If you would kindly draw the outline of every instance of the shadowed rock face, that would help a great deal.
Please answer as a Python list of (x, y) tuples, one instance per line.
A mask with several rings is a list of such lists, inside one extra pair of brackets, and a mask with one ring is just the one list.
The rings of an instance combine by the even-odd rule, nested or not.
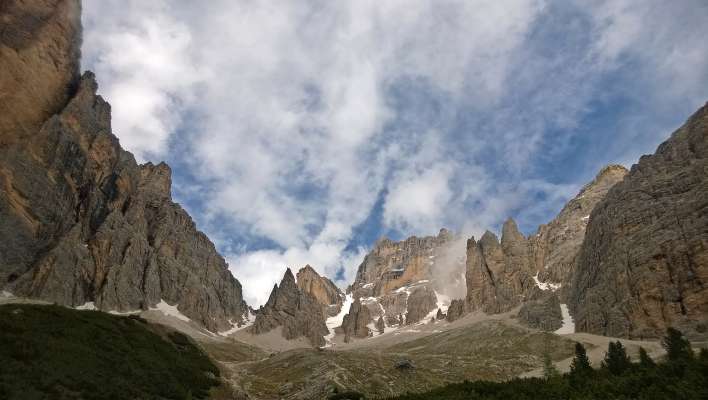
[(546, 293), (541, 299), (524, 303), (521, 308), (518, 315), (519, 321), (530, 327), (546, 331), (554, 331), (558, 329), (562, 326), (562, 313), (560, 307), (560, 302), (556, 293)]
[(573, 278), (570, 300), (577, 330), (605, 335), (627, 337), (648, 337), (661, 335), (667, 326), (674, 326), (690, 335), (706, 337), (708, 319), (708, 105), (700, 109), (679, 129), (650, 156), (643, 156), (622, 182), (614, 186), (592, 212)]
[(565, 302), (574, 270), (575, 260), (583, 241), (591, 212), (598, 203), (604, 198), (611, 187), (623, 180), (628, 171), (621, 165), (610, 165), (603, 168), (590, 183), (584, 186), (578, 195), (567, 203), (556, 217), (550, 222), (539, 227), (537, 233), (529, 238), (530, 254), (533, 258), (532, 262), (539, 281), (557, 284), (561, 285), (559, 292), (561, 299)]
[(325, 344), (324, 336), (329, 333), (325, 321), (325, 316), (321, 305), (315, 297), (299, 288), (289, 267), (279, 285), (275, 285), (266, 304), (258, 310), (251, 332), (255, 334), (260, 334), (268, 332), (278, 327), (282, 327), (282, 333), (284, 338), (289, 340), (305, 336), (313, 346), (321, 346)]
[(345, 336), (344, 341), (349, 342), (353, 338), (365, 338), (371, 335), (371, 331), (367, 325), (372, 321), (372, 317), (367, 307), (361, 304), (360, 300), (357, 298), (353, 303), (348, 313), (344, 317), (341, 328)]
[(316, 299), (319, 304), (321, 304), (326, 315), (331, 316), (337, 315), (341, 309), (343, 303), (344, 295), (341, 291), (332, 281), (325, 277), (319, 275), (310, 265), (307, 265), (298, 271), (297, 276), (297, 285), (303, 292), (308, 293)]
[(226, 329), (241, 322), (247, 310), (239, 283), (229, 272), (225, 262), (205, 235), (197, 230), (190, 216), (170, 199), (171, 173), (167, 164), (138, 165), (132, 155), (122, 149), (110, 126), (110, 107), (96, 92), (97, 86), (93, 73), (87, 72), (78, 80), (79, 6), (77, 1), (2, 1), (0, 19), (11, 24), (1, 26), (0, 80), (3, 92), (0, 115), (3, 130), (0, 148), (0, 288), (15, 294), (71, 306), (92, 302), (101, 310), (130, 311), (149, 308), (163, 300), (177, 307), (183, 314), (213, 331)]

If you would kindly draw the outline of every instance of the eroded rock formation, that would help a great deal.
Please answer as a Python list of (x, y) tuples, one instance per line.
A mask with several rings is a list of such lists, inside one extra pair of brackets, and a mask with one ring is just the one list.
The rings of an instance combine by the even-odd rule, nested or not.
[(315, 297), (299, 288), (289, 267), (279, 285), (275, 285), (267, 302), (257, 311), (254, 323), (250, 329), (253, 334), (260, 334), (268, 332), (281, 326), (283, 338), (290, 340), (305, 336), (313, 346), (323, 346), (325, 342), (324, 336), (330, 333), (325, 322), (325, 317), (322, 306)]
[(667, 326), (673, 326), (692, 336), (706, 337), (708, 330), (708, 105), (698, 110), (694, 115), (650, 156), (642, 156), (623, 181), (614, 186), (607, 195), (593, 210), (574, 274), (570, 297), (570, 304), (577, 330), (605, 335), (637, 338), (660, 336)]
[(344, 300), (344, 295), (338, 287), (329, 279), (318, 274), (309, 264), (305, 266), (297, 272), (297, 285), (303, 292), (308, 293), (316, 299), (318, 303), (322, 305), (326, 315), (331, 316), (337, 315), (340, 311)]
[(353, 338), (365, 338), (370, 336), (371, 331), (368, 325), (373, 320), (368, 307), (362, 305), (361, 301), (357, 298), (352, 304), (348, 313), (344, 317), (341, 328), (345, 336), (344, 341), (348, 342)]
[(132, 154), (123, 150), (111, 130), (109, 105), (96, 93), (97, 85), (93, 74), (88, 72), (78, 79), (80, 31), (78, 1), (36, 1), (4, 1), (0, 7), (0, 19), (3, 23), (0, 33), (0, 108), (0, 254), (0, 289), (19, 295), (76, 307), (92, 301), (101, 310), (131, 311), (145, 309), (164, 301), (177, 307), (183, 314), (213, 331), (223, 330), (242, 322), (247, 310), (239, 283), (230, 273), (224, 260), (206, 236), (197, 230), (190, 216), (170, 198), (171, 174), (168, 165), (137, 164)]
[(530, 327), (546, 331), (554, 331), (558, 329), (562, 326), (562, 314), (560, 306), (560, 301), (556, 293), (547, 293), (537, 300), (524, 303), (521, 308), (518, 315), (519, 321)]

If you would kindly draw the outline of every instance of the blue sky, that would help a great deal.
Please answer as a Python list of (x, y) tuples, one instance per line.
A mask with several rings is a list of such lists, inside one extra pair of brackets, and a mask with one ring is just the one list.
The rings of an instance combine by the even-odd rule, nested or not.
[(515, 217), (525, 235), (534, 233), (538, 225), (551, 219), (605, 164), (618, 163), (630, 166), (641, 154), (649, 153), (708, 98), (708, 3), (702, 0), (673, 2), (629, 0), (587, 2), (527, 0), (505, 1), (319, 1), (283, 2), (214, 0), (204, 4), (186, 1), (84, 1), (83, 67), (97, 72), (100, 93), (113, 105), (113, 131), (139, 161), (167, 161), (173, 169), (173, 194), (220, 249), (244, 287), (247, 301), (255, 306), (263, 302), (287, 265), (296, 268), (308, 263), (343, 286), (350, 282), (360, 261), (377, 238), (435, 234), (442, 226), (474, 236), (489, 228), (495, 232), (506, 217)]

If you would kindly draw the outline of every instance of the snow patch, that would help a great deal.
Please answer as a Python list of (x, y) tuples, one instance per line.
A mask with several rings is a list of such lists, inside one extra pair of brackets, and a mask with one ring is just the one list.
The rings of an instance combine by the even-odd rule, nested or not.
[(374, 286), (374, 283), (368, 283), (364, 285), (363, 284), (362, 288), (369, 288)]
[(587, 215), (583, 217), (582, 216), (581, 220), (585, 221), (589, 220), (590, 215)]
[(167, 316), (171, 316), (183, 321), (188, 322), (191, 320), (181, 313), (178, 309), (176, 305), (172, 306), (167, 303), (161, 299), (160, 303), (158, 303), (155, 307), (151, 307), (150, 310), (155, 310), (160, 311)]
[(75, 307), (75, 309), (80, 310), (96, 310), (95, 303), (93, 302), (86, 302), (85, 304)]
[(223, 336), (228, 336), (238, 331), (246, 328), (252, 325), (255, 321), (256, 315), (249, 311), (245, 322), (243, 325), (239, 326), (235, 323), (233, 321), (229, 321), (232, 326), (232, 328), (228, 330), (220, 332), (217, 332), (218, 335)]
[(567, 304), (560, 304), (563, 319), (561, 328), (553, 332), (560, 335), (566, 334), (570, 334), (575, 333), (575, 325), (572, 317), (569, 313), (568, 309)]
[(109, 314), (118, 315), (134, 315), (139, 314), (143, 311), (141, 310), (137, 310), (122, 312), (117, 311), (113, 310), (108, 311)]
[(555, 291), (561, 287), (561, 284), (556, 284), (549, 282), (541, 282), (538, 278), (538, 271), (535, 276), (533, 278), (537, 287), (544, 291), (548, 290)]
[(8, 291), (3, 290), (0, 295), (0, 297), (6, 298), (10, 298), (14, 297), (14, 295)]
[(347, 294), (344, 302), (338, 314), (332, 317), (327, 318), (326, 325), (330, 333), (324, 337), (326, 342), (324, 347), (328, 347), (332, 346), (332, 340), (335, 335), (335, 328), (336, 328), (342, 325), (344, 317), (349, 311), (354, 301), (352, 293)]

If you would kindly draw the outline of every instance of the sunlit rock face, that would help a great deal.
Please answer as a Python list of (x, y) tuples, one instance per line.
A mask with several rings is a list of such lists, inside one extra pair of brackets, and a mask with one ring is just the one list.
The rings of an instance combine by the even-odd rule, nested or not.
[(603, 200), (593, 210), (573, 276), (570, 294), (570, 304), (576, 323), (576, 330), (606, 335), (628, 337), (655, 337), (664, 334), (666, 326), (673, 326), (692, 336), (705, 338), (708, 330), (708, 188), (708, 106), (703, 106), (652, 155), (641, 157), (623, 181), (614, 186)]
[(431, 320), (438, 308), (447, 309), (451, 297), (464, 296), (464, 240), (443, 228), (437, 236), (414, 237), (398, 242), (385, 238), (378, 241), (359, 267), (355, 282), (347, 289), (368, 309), (366, 313), (371, 319), (367, 322), (373, 326), (374, 321), (382, 319), (386, 327), (397, 327)]
[(304, 292), (309, 294), (314, 297), (319, 304), (321, 304), (326, 315), (331, 317), (337, 315), (340, 311), (342, 307), (344, 299), (344, 293), (329, 279), (318, 274), (310, 265), (307, 265), (297, 272), (296, 277), (298, 287)]
[(91, 303), (100, 310), (132, 311), (149, 309), (164, 301), (192, 320), (213, 331), (222, 331), (242, 323), (248, 308), (243, 299), (240, 283), (229, 273), (226, 263), (206, 236), (197, 230), (190, 216), (171, 199), (171, 170), (166, 164), (137, 164), (132, 154), (122, 149), (117, 138), (111, 132), (110, 106), (96, 93), (97, 85), (94, 75), (88, 71), (79, 78), (80, 8), (77, 1), (3, 1), (0, 5), (0, 81), (2, 97), (0, 119), (0, 288), (17, 296), (34, 298), (74, 307)]

